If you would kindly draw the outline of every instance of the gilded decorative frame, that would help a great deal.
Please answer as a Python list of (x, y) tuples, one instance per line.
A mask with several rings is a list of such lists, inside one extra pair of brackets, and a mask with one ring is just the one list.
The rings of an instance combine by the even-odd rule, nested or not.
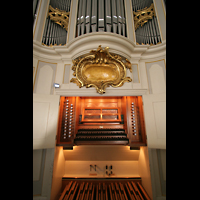
[(110, 86), (115, 87), (121, 87), (124, 83), (125, 82), (130, 82), (133, 80), (129, 77), (126, 77), (126, 68), (130, 70), (131, 73), (132, 71), (131, 64), (128, 59), (124, 60), (118, 55), (116, 55), (109, 53), (109, 47), (104, 47), (106, 48), (102, 49), (100, 44), (97, 50), (91, 50), (89, 55), (83, 56), (85, 57), (80, 57), (74, 60), (73, 59), (73, 63), (72, 70), (74, 71), (73, 75), (77, 77), (70, 80), (70, 82), (76, 83), (79, 87), (80, 88), (84, 86), (87, 88), (91, 87), (95, 87), (98, 93), (102, 94), (105, 93), (105, 88)]

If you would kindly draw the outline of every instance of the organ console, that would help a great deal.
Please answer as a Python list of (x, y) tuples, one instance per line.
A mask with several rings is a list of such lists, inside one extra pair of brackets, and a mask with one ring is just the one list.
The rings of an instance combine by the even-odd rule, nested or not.
[(146, 136), (145, 132), (143, 115), (142, 98), (141, 96), (135, 97), (128, 96), (126, 97), (61, 97), (60, 104), (60, 109), (58, 130), (57, 137), (57, 145), (72, 149), (70, 148), (76, 145), (92, 145), (96, 144), (98, 145), (109, 144), (114, 145), (118, 144), (123, 145), (128, 145), (131, 147), (137, 147), (146, 145)]

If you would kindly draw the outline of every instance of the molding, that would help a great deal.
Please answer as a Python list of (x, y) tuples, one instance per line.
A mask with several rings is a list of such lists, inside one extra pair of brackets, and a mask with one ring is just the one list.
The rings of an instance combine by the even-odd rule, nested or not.
[(94, 32), (96, 33), (91, 33), (80, 36), (74, 39), (65, 45), (61, 46), (55, 46), (51, 47), (43, 46), (40, 42), (33, 40), (33, 56), (40, 58), (41, 60), (44, 59), (56, 62), (64, 62), (72, 60), (87, 53), (92, 49), (96, 49), (96, 47), (100, 45), (103, 47), (110, 46), (110, 53), (118, 54), (132, 61), (137, 62), (141, 60), (154, 59), (158, 59), (158, 57), (166, 56), (166, 40), (160, 44), (154, 46), (146, 45), (136, 45), (134, 42), (127, 38), (117, 34), (104, 32)]
[[(96, 93), (95, 88), (91, 88), (73, 89), (63, 89), (57, 88), (55, 89), (55, 93), (56, 95), (65, 96), (105, 96), (116, 96), (116, 91), (118, 92), (117, 96), (140, 96), (148, 93), (148, 89), (123, 89), (123, 86), (122, 88), (110, 89), (112, 88), (107, 89), (107, 92), (102, 95), (103, 94)], [(86, 91), (87, 89), (87, 93)]]

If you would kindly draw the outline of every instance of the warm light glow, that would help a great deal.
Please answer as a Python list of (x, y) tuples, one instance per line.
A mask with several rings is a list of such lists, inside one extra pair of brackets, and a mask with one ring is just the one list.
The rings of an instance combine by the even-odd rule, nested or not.
[[(64, 149), (64, 148), (63, 146), (63, 151), (70, 151), (74, 150), (74, 146), (73, 145), (73, 149)], [(70, 137), (71, 137), (71, 136), (70, 135)]]
[(129, 148), (129, 150), (134, 151), (138, 151), (139, 150), (140, 152), (140, 147), (132, 147), (132, 150), (130, 146), (128, 146)]

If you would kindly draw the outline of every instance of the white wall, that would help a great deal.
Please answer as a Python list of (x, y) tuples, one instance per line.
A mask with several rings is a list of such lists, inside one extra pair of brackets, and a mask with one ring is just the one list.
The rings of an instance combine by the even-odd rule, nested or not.
[[(65, 172), (64, 176), (71, 177), (75, 177), (73, 176), (80, 177), (108, 177), (106, 174), (106, 165), (112, 165), (113, 169), (112, 168), (113, 176), (118, 177), (131, 177), (129, 176), (138, 177), (139, 175), (138, 166), (139, 150), (130, 150), (129, 146), (114, 145), (116, 146), (108, 145), (91, 145), (87, 146), (85, 145), (83, 146), (74, 146), (74, 150), (64, 150), (65, 164)], [(96, 171), (92, 168), (90, 169), (90, 165), (97, 165)], [(95, 174), (97, 175), (90, 175)]]
[(150, 167), (149, 161), (148, 148), (143, 146), (144, 147), (140, 147), (140, 153), (138, 162), (139, 174), (141, 176), (142, 180), (142, 184), (144, 188), (147, 192), (151, 199), (153, 199), (152, 188), (151, 180)]
[(152, 94), (159, 94), (166, 93), (166, 70), (165, 59), (160, 59), (162, 60), (147, 62), (145, 62), (147, 74), (148, 83), (149, 89), (149, 93)]
[[(38, 150), (33, 150), (33, 194), (33, 199), (36, 200), (49, 200), (51, 195), (52, 175), (53, 171), (54, 155), (54, 148), (48, 148), (50, 149)], [(42, 165), (41, 166), (41, 167), (38, 166)]]
[[(138, 165), (138, 161), (67, 161), (69, 160), (65, 161), (65, 172), (64, 177), (85, 177), (90, 178), (94, 177), (98, 178), (107, 177), (139, 177)], [(106, 173), (106, 164), (109, 168), (109, 166), (112, 165), (112, 171), (113, 175), (109, 176)], [(90, 165), (97, 165), (96, 168), (96, 172), (92, 167), (90, 172)], [(109, 173), (111, 172), (110, 168), (108, 171)]]
[(55, 150), (54, 161), (53, 172), (51, 192), (51, 200), (59, 199), (60, 193), (61, 193), (62, 183), (62, 178), (65, 173), (65, 161), (63, 152), (63, 148), (62, 146), (60, 147), (56, 147)]
[[(106, 170), (105, 166), (108, 165), (108, 166), (113, 165), (113, 172), (115, 177), (139, 176), (138, 170), (138, 166), (139, 150), (130, 150), (129, 146), (114, 145), (116, 146), (108, 145), (92, 145), (84, 146), (74, 146), (74, 150), (64, 150), (65, 162), (65, 176), (72, 176), (92, 177), (89, 173), (97, 173), (96, 177), (106, 177)], [(97, 165), (96, 172), (92, 169), (90, 172), (90, 165), (94, 165)]]
[(151, 171), (151, 179), (152, 187), (153, 199), (160, 200), (165, 200), (166, 198), (166, 149), (148, 149), (149, 156), (149, 160)]

